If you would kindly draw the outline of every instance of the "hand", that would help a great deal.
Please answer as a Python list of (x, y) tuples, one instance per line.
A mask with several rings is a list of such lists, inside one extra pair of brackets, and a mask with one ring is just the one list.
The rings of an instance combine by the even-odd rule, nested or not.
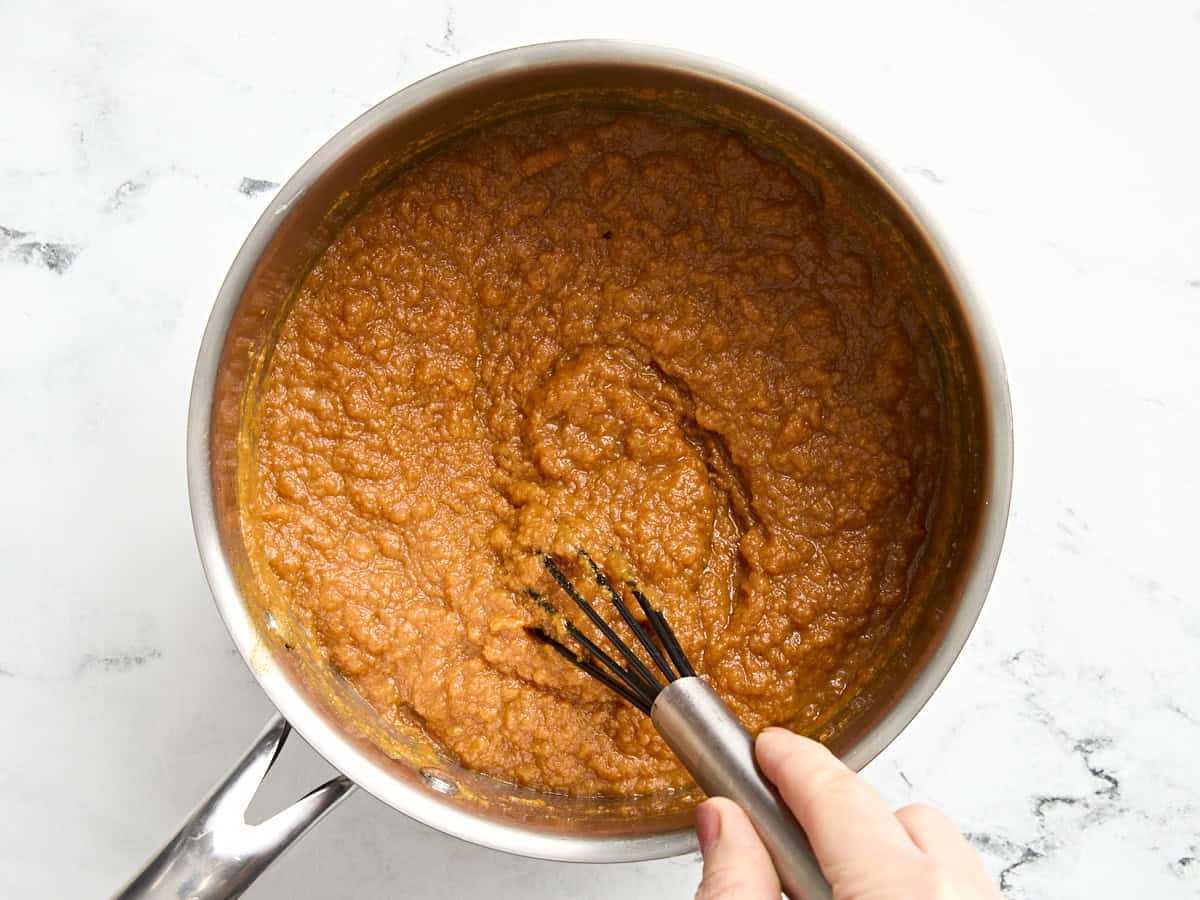
[[(931, 807), (913, 804), (893, 814), (875, 789), (841, 762), (821, 744), (779, 728), (769, 728), (757, 737), (756, 755), (763, 772), (773, 782), (807, 834), (822, 870), (832, 885), (835, 900), (1003, 900), (1002, 894), (991, 882), (976, 855), (949, 819)], [(748, 818), (733, 802), (720, 797), (706, 800), (697, 810), (696, 827), (704, 859), (703, 876), (696, 900), (779, 900), (781, 888), (770, 858)]]

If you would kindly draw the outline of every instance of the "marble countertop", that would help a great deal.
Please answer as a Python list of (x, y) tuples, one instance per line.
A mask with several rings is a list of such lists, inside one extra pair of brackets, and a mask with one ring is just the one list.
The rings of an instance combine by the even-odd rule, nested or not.
[[(213, 610), (191, 536), (184, 472), (185, 409), (195, 352), (214, 294), (239, 244), (278, 184), (343, 123), (415, 78), (488, 50), (559, 37), (614, 36), (677, 45), (749, 67), (831, 111), (903, 173), (951, 238), (994, 318), (1009, 364), (1016, 424), (1016, 474), (1011, 527), (991, 597), (965, 652), (931, 704), (866, 773), (894, 803), (929, 800), (955, 816), (1013, 899), (1200, 895), (1200, 530), (1200, 453), (1200, 6), (1193, 2), (767, 4), (751, 0), (710, 10), (694, 3), (384, 2), (348, 0), (307, 13), (303, 5), (268, 2), (49, 4), (0, 3), (0, 410), (0, 474), (5, 515), (0, 518), (0, 795), (0, 896), (103, 897), (137, 867), (256, 734), (270, 710)], [(617, 867), (570, 866), (507, 857), (440, 836), (357, 793), (253, 888), (250, 897), (685, 898), (699, 873), (696, 857)], [(287, 752), (274, 790), (283, 796), (327, 771), (302, 745)]]

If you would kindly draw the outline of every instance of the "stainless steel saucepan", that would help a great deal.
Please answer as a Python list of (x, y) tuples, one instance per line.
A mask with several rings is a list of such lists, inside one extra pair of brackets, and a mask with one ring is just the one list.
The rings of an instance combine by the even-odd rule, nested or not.
[[(999, 555), (1007, 519), (1012, 473), (1012, 419), (1006, 378), (996, 338), (946, 246), (899, 179), (845, 132), (794, 96), (730, 66), (676, 51), (609, 41), (578, 41), (522, 47), (468, 61), (419, 82), (378, 104), (331, 139), (286, 183), (251, 231), (219, 292), (200, 348), (191, 395), (187, 444), (189, 490), (197, 543), (217, 606), (243, 658), (279, 712), (228, 776), (119, 896), (212, 898), (235, 896), (356, 786), (432, 828), (487, 847), (544, 859), (595, 862), (636, 861), (695, 851), (690, 809), (695, 795), (667, 795), (620, 799), (570, 798), (514, 787), (463, 768), (423, 740), (419, 730), (390, 727), (337, 676), (263, 591), (237, 509), (248, 446), (242, 425), (296, 284), (350, 214), (407, 162), (466, 131), (513, 113), (584, 103), (676, 110), (747, 133), (813, 175), (825, 203), (850, 211), (887, 251), (888, 266), (907, 273), (941, 359), (946, 445), (945, 475), (923, 556), (913, 575), (914, 597), (902, 613), (907, 622), (877, 668), (863, 675), (822, 736), (849, 765), (858, 770), (890, 743), (930, 697), (963, 646), (984, 601)], [(246, 825), (244, 811), (292, 727), (342, 774), (261, 825)]]

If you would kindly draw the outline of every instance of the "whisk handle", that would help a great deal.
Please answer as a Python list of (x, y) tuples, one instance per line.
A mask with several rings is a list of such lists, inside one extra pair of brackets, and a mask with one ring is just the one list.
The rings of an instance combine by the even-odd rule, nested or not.
[(674, 681), (659, 693), (650, 715), (661, 736), (708, 795), (732, 799), (747, 813), (773, 860), (785, 894), (792, 900), (829, 900), (832, 896), (830, 885), (820, 869), (806, 835), (773, 786), (764, 777), (756, 764), (752, 736), (710, 686), (698, 677), (687, 677)]

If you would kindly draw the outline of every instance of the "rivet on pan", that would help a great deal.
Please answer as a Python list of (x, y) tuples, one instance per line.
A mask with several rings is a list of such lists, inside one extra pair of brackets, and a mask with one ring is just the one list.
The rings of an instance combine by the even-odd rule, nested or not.
[(422, 768), (420, 773), (430, 788), (440, 793), (452, 796), (458, 793), (458, 785), (445, 773), (433, 768)]

